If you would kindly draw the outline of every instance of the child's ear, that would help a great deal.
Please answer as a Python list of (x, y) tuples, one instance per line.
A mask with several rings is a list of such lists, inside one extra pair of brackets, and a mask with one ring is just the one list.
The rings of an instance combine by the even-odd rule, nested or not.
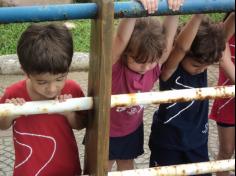
[(29, 78), (29, 74), (28, 74), (24, 72), (24, 73), (27, 78)]
[(28, 75), (22, 67), (21, 68), (21, 69), (26, 77), (29, 78), (29, 73)]

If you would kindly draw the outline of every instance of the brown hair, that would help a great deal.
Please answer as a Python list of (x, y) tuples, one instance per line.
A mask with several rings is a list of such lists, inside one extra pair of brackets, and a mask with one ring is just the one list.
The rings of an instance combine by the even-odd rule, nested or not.
[(205, 18), (202, 22), (200, 26), (197, 34), (191, 46), (191, 48), (187, 55), (187, 56), (191, 57), (196, 61), (203, 64), (212, 64), (218, 62), (222, 57), (223, 51), (225, 50), (226, 46), (226, 42), (225, 33), (223, 25), (215, 24), (211, 22), (209, 18)]
[(146, 18), (141, 18), (137, 19), (134, 30), (132, 34), (131, 38), (123, 54), (123, 58), (126, 59), (125, 62), (127, 62), (127, 57), (127, 56), (131, 56), (137, 63), (145, 63), (149, 62), (150, 63), (157, 62), (161, 57), (163, 53), (166, 48), (166, 43), (165, 32), (162, 26), (159, 21), (156, 17), (148, 17)]
[(17, 52), (22, 69), (28, 74), (37, 74), (48, 73), (55, 74), (64, 73), (68, 72), (72, 61), (73, 53), (73, 42), (71, 34), (65, 26), (53, 23), (54, 24), (34, 24), (28, 27), (22, 34), (19, 41), (18, 40)]

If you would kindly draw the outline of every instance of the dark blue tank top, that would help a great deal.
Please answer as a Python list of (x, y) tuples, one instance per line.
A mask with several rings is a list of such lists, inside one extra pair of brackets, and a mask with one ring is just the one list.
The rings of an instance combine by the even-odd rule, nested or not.
[[(167, 104), (161, 104), (159, 108), (155, 113), (153, 117), (153, 121), (151, 134), (150, 139), (150, 148), (155, 147), (163, 148), (173, 150), (178, 150), (185, 151), (193, 149), (207, 143), (208, 137), (208, 111), (209, 103), (208, 99), (203, 101), (194, 101), (181, 103)], [(207, 87), (207, 71), (204, 72), (197, 75), (191, 75), (187, 72), (180, 66), (179, 67), (169, 80), (165, 81), (165, 82), (160, 80), (160, 91), (171, 90), (198, 88)]]

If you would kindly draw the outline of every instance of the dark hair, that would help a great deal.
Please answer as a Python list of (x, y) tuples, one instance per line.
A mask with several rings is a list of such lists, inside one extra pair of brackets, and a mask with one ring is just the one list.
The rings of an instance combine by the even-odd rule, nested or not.
[(64, 73), (68, 72), (72, 61), (73, 53), (73, 43), (72, 36), (68, 29), (65, 26), (53, 23), (54, 24), (34, 24), (28, 27), (22, 34), (19, 41), (18, 40), (17, 52), (22, 69), (28, 74), (37, 74), (48, 73), (55, 74)]
[(166, 48), (166, 40), (165, 33), (164, 29), (157, 18), (155, 17), (149, 17), (145, 18), (141, 18), (137, 19), (134, 30), (132, 34), (131, 38), (122, 56), (127, 60), (127, 56), (132, 56), (136, 63), (151, 63), (156, 62), (160, 59), (163, 54), (163, 53)]
[(223, 25), (215, 24), (211, 22), (209, 18), (205, 18), (202, 22), (200, 26), (197, 34), (191, 46), (191, 48), (187, 55), (187, 56), (191, 57), (196, 61), (203, 64), (212, 64), (217, 62), (221, 59), (224, 49), (225, 51), (226, 45), (226, 40), (225, 33)]

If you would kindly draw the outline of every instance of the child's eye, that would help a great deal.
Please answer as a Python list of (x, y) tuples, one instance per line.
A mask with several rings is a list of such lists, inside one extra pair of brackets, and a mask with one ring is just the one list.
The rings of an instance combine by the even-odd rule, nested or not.
[(198, 65), (192, 65), (197, 68), (201, 66)]
[(55, 80), (58, 82), (60, 82), (64, 80), (64, 78), (60, 78)]
[(38, 82), (39, 85), (43, 85), (47, 84), (47, 82)]
[(65, 80), (66, 76), (64, 75), (56, 79), (56, 81), (60, 82)]

